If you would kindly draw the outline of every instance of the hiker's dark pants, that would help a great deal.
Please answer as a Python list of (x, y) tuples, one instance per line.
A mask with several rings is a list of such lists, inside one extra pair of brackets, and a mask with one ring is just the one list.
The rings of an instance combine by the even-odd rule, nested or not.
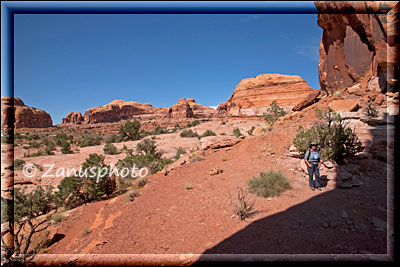
[[(318, 167), (318, 163), (315, 163), (311, 162), (309, 163), (313, 166), (312, 167), (311, 169), (307, 164), (307, 166), (309, 177), (309, 186), (312, 187), (316, 187), (314, 188), (320, 187), (319, 181), (320, 177), (319, 169)], [(313, 179), (313, 175), (315, 172), (315, 182)]]

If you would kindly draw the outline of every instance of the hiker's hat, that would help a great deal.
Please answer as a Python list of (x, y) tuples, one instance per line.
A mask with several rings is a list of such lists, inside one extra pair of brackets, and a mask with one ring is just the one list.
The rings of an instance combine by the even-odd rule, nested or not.
[(318, 146), (318, 143), (314, 141), (312, 141), (309, 146), (311, 148), (313, 146)]

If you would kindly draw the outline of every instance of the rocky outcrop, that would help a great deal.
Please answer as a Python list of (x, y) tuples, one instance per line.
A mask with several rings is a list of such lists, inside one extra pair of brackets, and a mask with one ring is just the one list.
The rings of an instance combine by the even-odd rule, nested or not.
[(167, 114), (166, 112), (165, 117), (170, 118), (188, 118), (205, 119), (212, 118), (214, 115), (214, 109), (202, 105), (195, 102), (196, 101), (192, 98), (186, 99), (184, 98), (180, 98), (182, 99), (179, 99), (178, 103), (168, 109)]
[(319, 89), (309, 94), (300, 102), (295, 106), (292, 109), (292, 111), (300, 111), (306, 107), (307, 107), (313, 104), (317, 99), (321, 92), (321, 90)]
[[(52, 127), (52, 120), (50, 115), (46, 112), (40, 109), (35, 108), (26, 106), (23, 101), (19, 98), (15, 97), (1, 97), (1, 123), (2, 127), (5, 125), (12, 125), (12, 121), (9, 120), (14, 120), (14, 128), (35, 128)], [(14, 114), (14, 117), (11, 116)]]
[(149, 104), (140, 103), (133, 101), (114, 100), (110, 103), (101, 107), (96, 107), (89, 109), (84, 113), (83, 117), (85, 123), (90, 123), (113, 122), (118, 121), (124, 119), (129, 119), (141, 116), (142, 115), (151, 115), (155, 108)]
[(247, 117), (262, 116), (267, 110), (269, 106), (273, 101), (277, 101), (278, 105), (288, 110), (290, 109), (310, 93), (314, 91), (300, 76), (294, 75), (270, 74), (262, 74), (252, 78), (248, 78), (241, 81), (236, 87), (232, 95), (227, 102), (222, 103), (217, 107), (216, 114), (219, 117), (231, 116), (232, 117)]
[(321, 89), (330, 94), (360, 83), (360, 90), (369, 90), (374, 87), (384, 93), (388, 91), (398, 91), (397, 78), (399, 74), (398, 56), (399, 42), (396, 26), (398, 22), (398, 14), (399, 4), (395, 1), (314, 1), (319, 13), (317, 23), (323, 30), (319, 51), (320, 56), (319, 65), (319, 78)]
[(91, 108), (86, 111), (83, 116), (78, 112), (69, 112), (66, 117), (62, 119), (62, 124), (79, 124), (84, 123), (89, 124), (96, 123), (115, 122), (120, 120), (133, 119), (140, 119), (175, 118), (185, 118), (208, 119), (213, 117), (215, 110), (209, 107), (204, 106), (195, 102), (193, 98), (186, 99), (182, 98), (173, 106), (169, 108), (164, 107), (154, 108), (153, 105), (131, 101), (115, 100), (108, 104), (103, 106)]
[(79, 112), (69, 112), (66, 117), (62, 119), (62, 123), (64, 124), (69, 123), (76, 124), (80, 124), (82, 123), (84, 119), (81, 113)]

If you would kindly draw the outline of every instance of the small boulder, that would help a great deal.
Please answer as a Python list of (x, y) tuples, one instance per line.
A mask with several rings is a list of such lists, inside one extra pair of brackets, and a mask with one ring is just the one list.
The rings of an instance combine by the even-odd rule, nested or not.
[(342, 111), (351, 112), (356, 111), (359, 107), (359, 105), (357, 101), (346, 99), (343, 99), (339, 100), (334, 100), (327, 105), (335, 112)]

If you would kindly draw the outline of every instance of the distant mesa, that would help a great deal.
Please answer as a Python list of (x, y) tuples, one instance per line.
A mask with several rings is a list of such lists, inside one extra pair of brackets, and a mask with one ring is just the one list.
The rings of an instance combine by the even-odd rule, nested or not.
[[(52, 121), (51, 117), (48, 113), (43, 110), (32, 107), (27, 107), (24, 103), (20, 98), (14, 97), (1, 97), (1, 123), (2, 127), (28, 128), (37, 128), (52, 127)], [(11, 116), (14, 112), (14, 118)]]
[(206, 119), (214, 117), (214, 109), (199, 104), (192, 98), (184, 99), (186, 98), (180, 98), (178, 103), (169, 108), (163, 107), (155, 108), (150, 104), (131, 101), (115, 100), (106, 105), (88, 109), (82, 116), (79, 112), (69, 112), (66, 117), (62, 119), (62, 124), (78, 124), (85, 123), (89, 124), (98, 123), (114, 122), (122, 120), (133, 119), (146, 119), (169, 118), (189, 118)]
[(222, 103), (217, 107), (216, 112), (218, 117), (248, 117), (261, 116), (266, 113), (271, 103), (275, 101), (286, 110), (289, 110), (305, 98), (308, 94), (313, 92), (313, 90), (300, 76), (294, 75), (270, 74), (262, 74), (253, 78), (249, 78), (241, 80), (235, 89), (232, 95), (227, 102)]

